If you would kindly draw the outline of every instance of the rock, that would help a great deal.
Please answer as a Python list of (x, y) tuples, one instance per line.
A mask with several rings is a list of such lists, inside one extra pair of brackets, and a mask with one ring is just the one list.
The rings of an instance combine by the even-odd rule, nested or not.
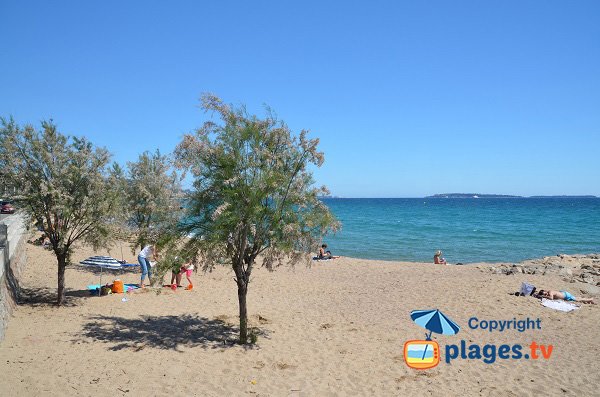
[(569, 268), (561, 268), (558, 273), (559, 273), (560, 276), (572, 276), (573, 274), (572, 270)]
[(595, 296), (600, 295), (600, 287), (598, 286), (587, 284), (579, 284), (578, 287), (582, 293), (590, 294)]
[(585, 274), (582, 278), (582, 280), (586, 283), (591, 284), (595, 284), (595, 282), (594, 278), (590, 276), (586, 277), (586, 275)]

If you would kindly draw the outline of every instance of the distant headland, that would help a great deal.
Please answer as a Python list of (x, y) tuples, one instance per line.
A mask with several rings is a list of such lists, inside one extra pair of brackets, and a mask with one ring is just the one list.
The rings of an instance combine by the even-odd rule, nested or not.
[(538, 196), (528, 196), (530, 197), (513, 195), (491, 194), (469, 193), (445, 193), (443, 194), (436, 194), (429, 196), (424, 197), (427, 198), (597, 198), (597, 196), (591, 195), (560, 195)]

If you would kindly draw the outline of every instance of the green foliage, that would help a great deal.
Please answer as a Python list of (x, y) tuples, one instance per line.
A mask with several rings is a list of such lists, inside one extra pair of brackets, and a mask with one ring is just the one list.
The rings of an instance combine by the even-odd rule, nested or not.
[(41, 130), (35, 130), (33, 126), (20, 127), (11, 119), (2, 119), (0, 131), (0, 165), (4, 173), (20, 191), (25, 212), (30, 216), (32, 221), (43, 227), (44, 231), (49, 238), (59, 266), (59, 305), (62, 301), (64, 289), (64, 267), (68, 264), (73, 244), (79, 241), (96, 247), (106, 245), (114, 222), (114, 215), (117, 209), (118, 191), (110, 181), (108, 165), (111, 156), (106, 149), (95, 147), (84, 138), (70, 137), (60, 134), (52, 121), (41, 122)]
[(183, 244), (181, 237), (178, 233), (165, 231), (159, 238), (156, 245), (159, 258), (156, 265), (153, 269), (153, 283), (161, 284), (164, 279), (164, 276), (173, 271), (178, 272), (182, 266), (182, 265), (191, 261), (197, 269), (198, 258), (194, 253), (189, 251), (189, 247)]
[(122, 183), (123, 188), (126, 193), (124, 207), (127, 226), (135, 236), (132, 242), (132, 251), (149, 243), (156, 243), (160, 236), (175, 231), (180, 216), (182, 212), (180, 209), (182, 201), (181, 177), (172, 169), (168, 157), (162, 155), (158, 150), (153, 153), (145, 152), (141, 154), (136, 162), (127, 162), (127, 173)]
[(167, 246), (160, 254), (160, 258), (157, 262), (153, 269), (153, 282), (160, 286), (164, 279), (165, 275), (169, 274), (173, 271), (178, 272), (184, 262), (177, 249), (171, 246)]
[(249, 334), (249, 344), (253, 345), (257, 343), (259, 330), (258, 330), (255, 328), (251, 328)]
[(211, 95), (203, 95), (202, 100), (204, 110), (218, 113), (222, 120), (222, 126), (209, 121), (193, 135), (186, 135), (175, 151), (177, 165), (192, 172), (194, 178), (194, 190), (189, 198), (189, 215), (184, 226), (185, 231), (195, 236), (193, 243), (202, 251), (206, 266), (213, 266), (218, 263), (244, 263), (247, 268), (260, 253), (266, 267), (271, 269), (287, 260), (293, 264), (307, 256), (301, 255), (315, 250), (323, 235), (338, 228), (339, 224), (318, 196), (329, 193), (325, 187), (316, 188), (308, 165), (320, 166), (324, 160), (323, 154), (317, 151), (318, 139), (307, 139), (307, 131), (302, 131), (298, 137), (293, 136), (289, 128), (269, 111), (264, 120), (247, 114), (244, 108), (237, 109), (223, 104), (219, 98)]
[(318, 196), (329, 193), (325, 187), (316, 188), (308, 166), (322, 166), (324, 155), (317, 150), (318, 139), (307, 139), (307, 131), (303, 131), (297, 136), (268, 109), (264, 119), (248, 114), (244, 108), (234, 108), (225, 104), (217, 97), (207, 94), (202, 97), (202, 106), (208, 112), (217, 113), (222, 123), (207, 122), (193, 135), (186, 135), (176, 149), (175, 156), (178, 166), (191, 172), (194, 178), (194, 189), (189, 198), (189, 213), (183, 224), (184, 232), (192, 236), (188, 245), (201, 252), (205, 269), (221, 263), (229, 263), (235, 272), (240, 304), (240, 338), (243, 344), (247, 339), (245, 298), (250, 277), (256, 258), (260, 255), (264, 266), (271, 270), (286, 262), (293, 265), (303, 259), (307, 260), (326, 233), (337, 229), (340, 225)]

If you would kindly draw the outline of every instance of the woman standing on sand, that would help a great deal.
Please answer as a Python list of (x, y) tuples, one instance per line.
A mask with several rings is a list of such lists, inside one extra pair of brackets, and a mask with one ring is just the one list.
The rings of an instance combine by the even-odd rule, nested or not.
[(146, 245), (141, 251), (138, 255), (138, 261), (141, 267), (141, 276), (140, 287), (144, 288), (145, 286), (144, 281), (147, 274), (150, 284), (151, 282), (151, 272), (150, 255), (153, 255), (153, 257), (156, 261), (156, 249), (155, 245)]

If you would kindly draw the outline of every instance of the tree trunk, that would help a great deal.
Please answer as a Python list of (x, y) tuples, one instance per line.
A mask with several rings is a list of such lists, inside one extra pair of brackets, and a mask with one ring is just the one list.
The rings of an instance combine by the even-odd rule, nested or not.
[(239, 309), (240, 331), (240, 344), (247, 344), (248, 340), (247, 321), (247, 304), (246, 300), (247, 292), (247, 285), (246, 281), (242, 279), (238, 281), (238, 293)]
[(60, 306), (64, 303), (65, 293), (65, 278), (66, 260), (66, 256), (60, 255), (57, 257), (58, 263), (58, 288), (57, 305)]

